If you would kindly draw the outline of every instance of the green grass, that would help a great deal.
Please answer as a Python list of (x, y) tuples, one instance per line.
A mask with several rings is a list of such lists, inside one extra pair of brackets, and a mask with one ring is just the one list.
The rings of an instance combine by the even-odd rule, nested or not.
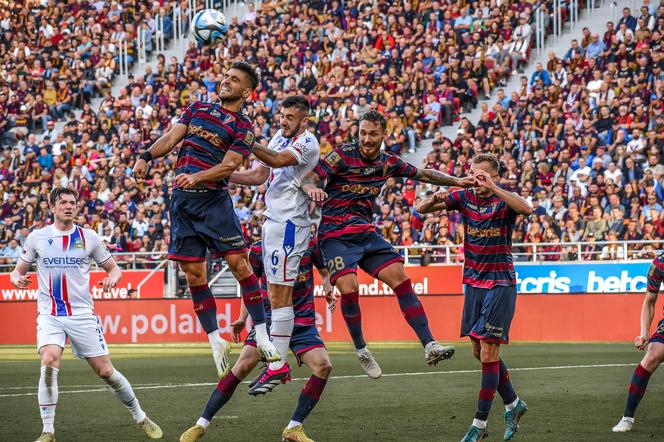
[[(459, 441), (472, 420), (480, 381), (480, 372), (452, 372), (479, 369), (479, 364), (473, 359), (467, 344), (459, 344), (456, 357), (432, 369), (425, 365), (421, 348), (414, 345), (372, 345), (373, 351), (385, 374), (416, 373), (421, 374), (387, 376), (377, 381), (364, 377), (349, 345), (339, 344), (330, 346), (334, 367), (333, 376), (359, 376), (331, 380), (319, 404), (305, 424), (308, 434), (317, 441)], [(511, 368), (615, 364), (629, 364), (628, 366), (512, 371), (512, 380), (517, 392), (529, 403), (530, 411), (523, 419), (515, 441), (645, 441), (662, 440), (664, 433), (664, 377), (658, 373), (653, 375), (648, 391), (638, 410), (636, 427), (631, 433), (614, 435), (610, 430), (622, 414), (627, 384), (641, 353), (626, 344), (513, 344), (504, 348), (503, 358)], [(195, 422), (209, 396), (215, 376), (211, 358), (205, 346), (117, 346), (111, 346), (114, 363), (134, 385), (141, 404), (151, 417), (163, 427), (166, 441), (177, 441), (181, 432)], [(66, 357), (59, 374), (60, 393), (56, 421), (58, 441), (132, 441), (145, 440), (124, 408), (106, 391), (65, 393), (74, 390), (94, 390), (103, 386), (84, 362)], [(246, 394), (246, 385), (239, 386), (233, 399), (216, 417), (203, 441), (279, 441), (282, 429), (289, 422), (303, 379), (277, 389), (267, 397), (253, 398)], [(0, 347), (0, 408), (3, 418), (0, 427), (0, 441), (27, 441), (35, 439), (41, 428), (35, 393), (39, 372), (34, 347)], [(498, 395), (489, 420), (490, 441), (502, 440), (502, 404)], [(294, 377), (301, 379), (310, 376), (306, 368), (295, 368)], [(210, 384), (197, 386), (176, 386), (183, 383)]]

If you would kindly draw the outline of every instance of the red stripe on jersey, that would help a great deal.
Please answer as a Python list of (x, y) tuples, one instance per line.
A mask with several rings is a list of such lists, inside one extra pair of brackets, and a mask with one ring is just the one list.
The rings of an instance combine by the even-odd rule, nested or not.
[(507, 208), (505, 207), (500, 209), (496, 212), (488, 212), (482, 215), (479, 211), (469, 210), (465, 211), (465, 213), (468, 217), (474, 221), (480, 222), (490, 220), (494, 218), (497, 219), (502, 219), (507, 217)]
[(206, 170), (213, 167), (214, 165), (188, 155), (182, 158), (178, 161), (177, 168), (184, 167), (189, 165), (202, 168), (204, 170)]
[(465, 262), (465, 266), (474, 270), (481, 271), (507, 271), (513, 269), (513, 265), (508, 262), (478, 262), (474, 261), (466, 256)]
[(49, 274), (49, 294), (51, 298), (52, 302), (52, 306), (51, 315), (54, 316), (56, 315), (56, 303), (52, 288), (52, 278), (50, 272)]
[(64, 235), (63, 238), (63, 250), (65, 253), (68, 249), (69, 247), (69, 235)]
[[(341, 236), (348, 234), (354, 234), (368, 232), (376, 232), (375, 227), (371, 224), (353, 224), (345, 227), (339, 230), (328, 232), (322, 232), (318, 234), (321, 236), (320, 240), (329, 238), (333, 238)], [(327, 222), (327, 217), (323, 217), (323, 222)]]
[(315, 324), (315, 318), (311, 317), (295, 317), (294, 320), (294, 324), (300, 326), (314, 326)]
[(488, 245), (479, 245), (467, 242), (464, 245), (464, 250), (474, 253), (486, 255), (489, 254), (496, 254), (498, 253), (511, 254), (511, 248), (508, 244)]
[(63, 300), (65, 304), (68, 316), (71, 316), (72, 314), (71, 306), (68, 297), (68, 292), (66, 275), (64, 272), (62, 275), (61, 282), (62, 294)]

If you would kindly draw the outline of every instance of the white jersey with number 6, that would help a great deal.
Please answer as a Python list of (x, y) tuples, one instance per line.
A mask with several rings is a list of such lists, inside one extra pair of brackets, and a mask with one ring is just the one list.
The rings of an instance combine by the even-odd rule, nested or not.
[(280, 168), (272, 169), (268, 183), (268, 187), (265, 200), (267, 209), (265, 213), (266, 217), (277, 222), (284, 223), (291, 221), (294, 225), (302, 227), (309, 227), (311, 223), (309, 215), (309, 199), (307, 195), (301, 188), (301, 182), (315, 167), (318, 163), (320, 150), (318, 141), (315, 136), (306, 130), (298, 136), (291, 139), (282, 136), (282, 132), (280, 129), (271, 140), (268, 147), (272, 150), (279, 152), (286, 150), (293, 154), (299, 164)]
[(75, 225), (68, 231), (60, 231), (53, 224), (29, 233), (19, 259), (29, 264), (37, 264), (38, 290), (38, 314), (49, 314), (55, 316), (66, 316), (90, 314), (93, 312), (93, 301), (89, 287), (91, 265), (93, 261), (100, 265), (111, 259), (111, 255), (96, 232)]

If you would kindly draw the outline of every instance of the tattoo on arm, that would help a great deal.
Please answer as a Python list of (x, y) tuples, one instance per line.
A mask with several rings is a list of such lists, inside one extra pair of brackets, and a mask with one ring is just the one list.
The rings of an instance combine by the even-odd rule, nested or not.
[(268, 148), (264, 148), (263, 146), (259, 145), (255, 145), (253, 149), (254, 152), (257, 152), (265, 154), (275, 158), (275, 159), (279, 157), (279, 153), (273, 150)]
[(436, 185), (447, 186), (456, 185), (456, 178), (443, 173), (433, 169), (418, 169), (414, 179), (422, 182)]

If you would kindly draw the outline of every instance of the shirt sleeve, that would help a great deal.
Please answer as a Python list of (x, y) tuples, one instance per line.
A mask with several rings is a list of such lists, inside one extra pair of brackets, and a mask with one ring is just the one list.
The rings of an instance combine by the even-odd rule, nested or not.
[(661, 284), (664, 279), (664, 263), (660, 263), (657, 259), (651, 264), (648, 274), (647, 281), (647, 292), (650, 293), (659, 294)]
[(236, 124), (235, 135), (233, 144), (229, 146), (229, 150), (237, 153), (243, 156), (243, 158), (247, 158), (252, 153), (255, 140), (253, 124), (247, 120), (239, 120)]
[(324, 158), (319, 160), (318, 164), (314, 170), (314, 173), (319, 176), (323, 180), (328, 178), (333, 175), (338, 174), (343, 171), (345, 167), (345, 163), (343, 159), (343, 153), (338, 149), (336, 149), (331, 152)]
[(110, 252), (104, 244), (102, 239), (98, 234), (91, 230), (86, 229), (84, 234), (85, 234), (87, 242), (89, 242), (91, 246), (91, 251), (90, 249), (91, 256), (98, 265), (101, 265), (113, 257)]
[(196, 103), (194, 103), (187, 107), (187, 108), (180, 117), (177, 122), (177, 124), (182, 124), (188, 126), (196, 109), (195, 108)]
[(33, 264), (37, 257), (37, 253), (35, 245), (35, 236), (34, 232), (28, 235), (22, 249), (22, 252), (19, 258), (25, 262), (29, 264)]
[(249, 260), (252, 267), (254, 273), (259, 280), (264, 276), (262, 256), (262, 248), (260, 244), (256, 243), (251, 246), (249, 256)]
[(465, 196), (465, 191), (461, 190), (457, 190), (448, 194), (447, 198), (445, 200), (445, 204), (448, 210), (454, 210), (461, 211), (462, 207), (463, 200)]
[(303, 139), (299, 139), (286, 148), (296, 159), (299, 165), (315, 162), (319, 159), (319, 150), (315, 144), (308, 136)]
[(388, 172), (390, 177), (395, 177), (414, 178), (418, 171), (416, 167), (396, 156), (392, 155), (389, 161), (389, 168)]

